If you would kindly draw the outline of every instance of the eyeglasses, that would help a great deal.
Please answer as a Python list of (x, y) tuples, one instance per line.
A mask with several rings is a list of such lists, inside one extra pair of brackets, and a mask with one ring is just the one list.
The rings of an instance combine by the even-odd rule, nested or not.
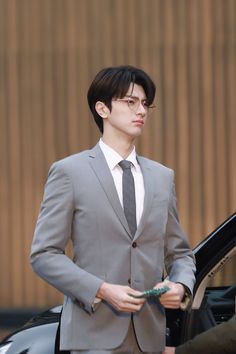
[(138, 97), (130, 96), (126, 96), (128, 97), (117, 99), (116, 99), (113, 101), (123, 102), (127, 104), (130, 110), (134, 112), (134, 113), (138, 113), (137, 112), (140, 106), (141, 103), (147, 115), (150, 115), (153, 111), (155, 108), (155, 106), (153, 105), (148, 105), (146, 102), (146, 100), (142, 100), (142, 102)]

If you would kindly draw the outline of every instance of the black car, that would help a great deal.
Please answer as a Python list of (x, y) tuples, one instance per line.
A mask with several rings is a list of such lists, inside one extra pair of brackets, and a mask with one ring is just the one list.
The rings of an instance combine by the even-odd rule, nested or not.
[[(167, 310), (167, 329), (166, 334), (167, 344), (175, 346), (212, 327), (231, 318), (235, 311), (235, 297), (236, 293), (235, 274), (233, 274), (235, 267), (236, 241), (236, 212), (197, 246), (194, 250), (197, 264), (196, 281), (193, 298), (192, 306), (188, 311), (174, 310)], [(33, 318), (21, 328), (8, 336), (0, 343), (0, 354), (42, 354), (69, 353), (65, 351), (59, 351), (59, 325), (61, 306), (57, 306)], [(220, 286), (211, 286), (212, 280), (216, 277)], [(227, 273), (227, 267), (231, 269)], [(231, 279), (227, 275), (231, 274)]]

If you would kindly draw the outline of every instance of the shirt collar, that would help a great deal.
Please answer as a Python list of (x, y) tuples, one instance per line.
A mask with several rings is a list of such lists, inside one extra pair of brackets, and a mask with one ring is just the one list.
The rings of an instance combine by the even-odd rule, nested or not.
[[(102, 139), (99, 140), (99, 145), (105, 157), (107, 162), (110, 169), (111, 170), (112, 170), (117, 166), (119, 162), (123, 160), (123, 158), (113, 149), (102, 141)], [(135, 168), (137, 168), (138, 164), (136, 156), (136, 153), (135, 146), (132, 151), (126, 160), (131, 161)]]

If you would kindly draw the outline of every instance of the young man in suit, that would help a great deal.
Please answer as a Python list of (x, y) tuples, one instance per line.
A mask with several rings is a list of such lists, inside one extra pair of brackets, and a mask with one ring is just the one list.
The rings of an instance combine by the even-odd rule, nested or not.
[[(142, 70), (129, 66), (104, 68), (97, 74), (88, 91), (88, 103), (102, 136), (97, 145), (92, 149), (73, 155), (53, 164), (50, 170), (32, 244), (31, 260), (34, 270), (44, 279), (65, 294), (61, 323), (60, 348), (66, 350), (70, 350), (72, 354), (95, 353), (99, 354), (120, 353), (161, 353), (165, 346), (165, 308), (178, 308), (184, 305), (185, 299), (190, 295), (193, 288), (195, 267), (193, 255), (179, 223), (177, 214), (173, 171), (158, 163), (137, 155), (135, 148), (135, 140), (141, 135), (151, 110), (155, 95), (155, 85), (149, 76)], [(148, 289), (163, 287), (168, 284), (169, 290), (158, 299), (135, 298)], [(65, 255), (65, 247), (71, 238), (73, 247), (73, 261)], [(164, 270), (168, 273), (170, 281), (163, 283), (163, 274)]]

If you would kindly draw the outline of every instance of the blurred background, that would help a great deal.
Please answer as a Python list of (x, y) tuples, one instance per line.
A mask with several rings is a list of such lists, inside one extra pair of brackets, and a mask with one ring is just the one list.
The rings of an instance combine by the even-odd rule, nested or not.
[(137, 143), (138, 152), (173, 168), (176, 173), (176, 184), (180, 221), (193, 247), (236, 210), (236, 117), (236, 0), (0, 0), (0, 241), (0, 328), (18, 324), (17, 320), (22, 321), (32, 313), (60, 303), (63, 298), (58, 292), (38, 278), (32, 271), (28, 260), (32, 238), (48, 170), (52, 162), (68, 155), (94, 146), (99, 138), (99, 134), (88, 108), (86, 96), (89, 85), (98, 70), (104, 67), (125, 64), (137, 66), (148, 72), (157, 85), (156, 111), (150, 118), (144, 134)]

